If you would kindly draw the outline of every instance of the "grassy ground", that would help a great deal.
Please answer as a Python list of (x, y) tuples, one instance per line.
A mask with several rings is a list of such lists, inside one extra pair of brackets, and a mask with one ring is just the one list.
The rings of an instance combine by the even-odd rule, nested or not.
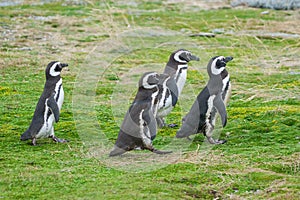
[[(25, 4), (0, 8), (1, 49), (0, 70), (0, 199), (161, 199), (299, 199), (300, 139), (300, 86), (299, 37), (270, 37), (264, 33), (282, 32), (289, 34), (300, 34), (299, 23), (300, 11), (277, 11), (269, 10), (269, 14), (261, 14), (261, 9), (234, 9), (202, 10), (203, 5), (191, 5), (186, 2), (175, 4), (156, 1), (103, 1), (99, 3), (92, 1), (72, 1), (37, 4), (29, 1)], [(109, 148), (102, 148), (104, 144), (112, 144), (115, 140), (124, 115), (136, 91), (136, 83), (142, 72), (151, 70), (162, 71), (170, 53), (179, 48), (187, 48), (202, 59), (190, 64), (187, 83), (178, 105), (167, 120), (179, 124), (183, 116), (207, 81), (206, 66), (209, 59), (216, 55), (234, 56), (234, 60), (227, 66), (234, 88), (228, 109), (229, 121), (225, 129), (215, 131), (229, 141), (219, 146), (206, 145), (203, 135), (197, 135), (187, 148), (171, 155), (158, 157), (148, 152), (131, 152), (120, 158), (110, 159), (106, 156)], [(37, 101), (43, 88), (45, 67), (52, 59), (69, 63), (69, 70), (62, 71), (65, 93), (65, 99), (59, 123), (55, 125), (56, 136), (71, 140), (66, 144), (56, 144), (47, 139), (38, 141), (38, 146), (33, 147), (27, 142), (19, 141), (20, 134), (28, 127)], [(158, 148), (175, 149), (179, 142), (173, 139), (177, 129), (165, 128), (160, 130), (153, 144)], [(218, 31), (215, 38), (189, 37), (193, 33)]]

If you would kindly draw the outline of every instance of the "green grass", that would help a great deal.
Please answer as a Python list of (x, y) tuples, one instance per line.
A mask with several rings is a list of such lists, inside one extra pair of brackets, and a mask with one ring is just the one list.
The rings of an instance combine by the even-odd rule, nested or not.
[[(298, 23), (299, 11), (270, 11), (269, 15), (261, 15), (262, 9), (246, 9), (190, 10), (179, 4), (166, 4), (159, 1), (142, 1), (135, 4), (119, 1), (94, 2), (89, 1), (82, 4), (57, 2), (40, 5), (20, 5), (0, 8), (1, 27), (0, 66), (0, 199), (196, 199), (299, 199), (300, 186), (300, 153), (300, 111), (299, 39), (262, 38), (247, 34), (237, 34), (247, 30), (277, 32), (299, 33)], [(117, 137), (120, 124), (136, 92), (137, 81), (143, 72), (153, 70), (161, 72), (171, 52), (179, 48), (187, 48), (202, 59), (198, 62), (190, 63), (188, 78), (179, 103), (166, 120), (170, 123), (181, 124), (181, 119), (188, 110), (208, 79), (206, 68), (208, 60), (215, 55), (233, 56), (234, 60), (228, 64), (233, 90), (227, 111), (229, 116), (227, 126), (221, 130), (218, 126), (215, 132), (221, 134), (220, 138), (228, 140), (227, 144), (211, 147), (204, 144), (204, 135), (197, 135), (179, 157), (175, 151), (172, 155), (159, 157), (158, 163), (151, 163), (152, 153), (135, 151), (125, 154), (122, 158), (111, 159), (107, 157), (108, 150), (100, 148), (109, 141), (111, 146)], [(55, 124), (56, 136), (71, 140), (66, 144), (55, 144), (49, 139), (41, 139), (35, 147), (19, 140), (20, 136), (28, 127), (45, 80), (44, 70), (47, 63), (56, 60), (69, 63), (69, 69), (62, 72), (65, 94), (65, 98), (59, 123)], [(159, 130), (153, 145), (159, 149), (180, 148), (181, 142), (173, 139), (177, 129), (164, 128)], [(222, 28), (226, 31), (213, 38), (189, 37), (190, 33), (209, 32), (217, 28)], [(30, 50), (22, 49), (29, 46)]]

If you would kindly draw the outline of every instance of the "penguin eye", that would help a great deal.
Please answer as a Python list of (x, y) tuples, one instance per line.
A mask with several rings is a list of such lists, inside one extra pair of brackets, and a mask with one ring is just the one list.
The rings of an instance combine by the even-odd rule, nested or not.
[(179, 57), (181, 60), (188, 61), (188, 53), (186, 52), (184, 52), (180, 54)]
[(221, 61), (219, 58), (216, 63), (216, 67), (219, 68), (226, 66), (226, 63), (223, 58)]
[(187, 59), (190, 60), (191, 54), (192, 53), (188, 52), (187, 52), (186, 56), (187, 54)]
[(182, 55), (181, 53), (179, 56), (179, 57), (181, 60), (185, 60), (183, 56)]
[(62, 69), (61, 65), (59, 64), (61, 63), (57, 64), (56, 65), (56, 66), (54, 70), (57, 71), (61, 71)]

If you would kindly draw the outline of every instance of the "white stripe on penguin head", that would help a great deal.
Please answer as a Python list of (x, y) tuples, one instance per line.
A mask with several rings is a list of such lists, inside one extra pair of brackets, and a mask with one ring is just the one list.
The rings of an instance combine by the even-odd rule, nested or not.
[(156, 84), (152, 85), (151, 86), (148, 82), (148, 80), (150, 76), (154, 76), (158, 73), (149, 73), (151, 74), (147, 74), (143, 79), (142, 84), (145, 89), (151, 89), (156, 87)]
[(226, 67), (222, 67), (218, 69), (217, 67), (216, 69), (216, 64), (218, 60), (220, 60), (224, 59), (224, 56), (220, 56), (215, 59), (213, 61), (211, 65), (211, 68), (212, 74), (217, 75), (221, 74), (221, 73), (225, 68)]
[(174, 58), (177, 62), (182, 63), (187, 63), (187, 61), (185, 60), (183, 60), (179, 58), (180, 54), (185, 53), (183, 52), (189, 53), (189, 52), (185, 50), (182, 50), (178, 51), (176, 54), (175, 52)]
[(54, 77), (60, 75), (60, 71), (55, 71), (55, 67), (56, 69), (57, 65), (60, 65), (60, 62), (57, 62), (53, 64), (50, 69), (49, 74)]

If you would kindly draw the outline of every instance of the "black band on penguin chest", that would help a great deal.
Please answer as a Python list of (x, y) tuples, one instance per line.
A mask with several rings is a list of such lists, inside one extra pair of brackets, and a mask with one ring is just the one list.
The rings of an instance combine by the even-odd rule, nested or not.
[(178, 81), (178, 79), (181, 74), (183, 70), (187, 70), (187, 66), (185, 67), (180, 68), (176, 78), (176, 81)]
[(224, 91), (227, 91), (229, 87), (229, 82), (230, 84), (229, 80), (226, 84)]
[(170, 94), (168, 90), (167, 90), (165, 94), (164, 101), (163, 102), (163, 106), (165, 106), (168, 98), (169, 98)]
[(55, 99), (57, 103), (60, 96), (60, 92), (62, 87), (62, 84), (60, 84), (58, 89), (56, 99)]
[(52, 113), (50, 109), (49, 108), (47, 115), (47, 122), (49, 118)]
[(179, 73), (177, 74), (181, 74), (183, 70), (187, 70), (188, 67), (186, 66), (187, 67), (183, 67), (179, 69)]

